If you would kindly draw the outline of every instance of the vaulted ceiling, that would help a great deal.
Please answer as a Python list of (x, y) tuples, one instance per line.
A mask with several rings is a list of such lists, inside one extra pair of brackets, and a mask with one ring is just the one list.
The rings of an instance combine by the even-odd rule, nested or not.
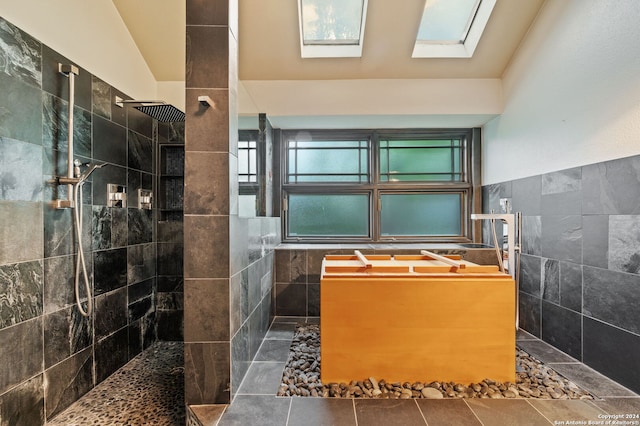
[[(241, 83), (240, 109), (263, 109), (270, 104), (262, 99), (264, 88), (270, 82), (295, 81), (298, 89), (306, 81), (313, 82), (335, 80), (401, 81), (405, 84), (423, 84), (426, 79), (500, 79), (543, 4), (545, 0), (498, 0), (473, 57), (446, 59), (425, 58), (415, 59), (411, 56), (425, 0), (369, 0), (362, 58), (300, 58), (297, 0), (239, 0), (239, 76)], [(185, 33), (185, 0), (113, 0), (113, 1), (156, 79), (160, 81), (184, 81)], [(252, 106), (242, 106), (248, 102), (254, 102)]]

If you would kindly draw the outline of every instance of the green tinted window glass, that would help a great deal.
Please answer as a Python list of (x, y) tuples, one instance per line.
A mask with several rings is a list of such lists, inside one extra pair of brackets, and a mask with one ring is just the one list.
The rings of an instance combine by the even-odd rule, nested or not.
[(462, 181), (461, 166), (461, 142), (458, 138), (451, 140), (426, 140), (390, 141), (384, 140), (380, 142), (380, 181), (385, 182), (414, 181)]
[(461, 194), (381, 194), (381, 236), (454, 236), (461, 235)]
[(292, 183), (311, 182), (368, 182), (368, 141), (288, 141), (288, 170), (287, 181)]
[(369, 235), (369, 196), (365, 194), (290, 194), (288, 200), (288, 235), (292, 237), (301, 236), (342, 236), (365, 237)]

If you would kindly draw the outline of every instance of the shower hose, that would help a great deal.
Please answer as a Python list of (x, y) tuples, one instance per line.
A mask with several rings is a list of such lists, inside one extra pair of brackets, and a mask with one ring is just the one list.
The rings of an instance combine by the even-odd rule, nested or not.
[[(76, 260), (75, 287), (75, 297), (78, 308), (82, 316), (87, 317), (91, 315), (93, 308), (93, 304), (89, 280), (87, 272), (82, 241), (82, 227), (83, 205), (82, 199), (83, 195), (82, 187), (84, 184), (84, 179), (73, 185), (74, 189), (74, 196), (76, 207), (73, 209), (75, 218), (77, 240), (78, 242), (78, 255)], [(87, 309), (84, 310), (80, 299), (79, 288), (80, 274), (81, 270), (84, 281), (84, 285), (87, 297)]]

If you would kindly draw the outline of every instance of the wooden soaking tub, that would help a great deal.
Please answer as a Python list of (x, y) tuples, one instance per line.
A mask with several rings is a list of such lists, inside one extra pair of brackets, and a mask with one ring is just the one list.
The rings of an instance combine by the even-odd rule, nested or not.
[(320, 291), (321, 303), (320, 325), (321, 335), (321, 379), (323, 383), (346, 382), (373, 377), (391, 382), (442, 381), (461, 383), (475, 383), (487, 378), (515, 382), (515, 285), (511, 276), (499, 271), (497, 266), (476, 264), (461, 260), (459, 256), (440, 256), (429, 252), (419, 255), (364, 255), (356, 251), (355, 255), (327, 255), (323, 260)]

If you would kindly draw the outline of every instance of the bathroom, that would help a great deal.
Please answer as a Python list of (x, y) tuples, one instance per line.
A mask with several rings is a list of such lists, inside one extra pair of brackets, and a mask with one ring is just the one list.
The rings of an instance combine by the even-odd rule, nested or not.
[[(411, 118), (419, 118), (431, 128), (473, 117), (482, 129), (482, 211), (500, 210), (500, 198), (510, 198), (513, 209), (523, 213), (520, 308), (520, 327), (637, 393), (640, 389), (637, 354), (640, 347), (640, 279), (637, 259), (640, 251), (640, 147), (636, 132), (640, 119), (638, 29), (634, 19), (640, 11), (636, 2), (535, 1), (534, 20), (497, 77), (420, 79), (416, 91), (434, 91), (434, 85), (456, 96), (380, 113), (375, 102), (350, 101), (341, 109), (318, 111), (284, 96), (301, 89), (289, 78), (270, 88), (247, 73), (243, 87), (232, 82), (237, 69), (234, 18), (255, 9), (266, 18), (275, 19), (254, 0), (210, 3), (187, 0), (183, 24), (191, 44), (182, 78), (153, 76), (113, 2), (68, 0), (61, 4), (31, 0), (18, 2), (0, 1), (2, 64), (0, 106), (0, 359), (7, 360), (0, 367), (0, 424), (14, 406), (31, 415), (24, 424), (43, 424), (157, 341), (184, 343), (185, 400), (191, 405), (228, 403), (248, 370), (274, 315), (317, 317), (319, 282), (316, 257), (307, 249), (276, 251), (282, 237), (278, 215), (251, 218), (239, 216), (231, 177), (236, 175), (231, 133), (241, 125), (232, 111), (242, 104), (246, 115), (266, 112), (275, 128), (290, 128), (280, 116), (377, 116), (362, 128), (390, 127), (394, 119), (414, 128)], [(85, 162), (110, 163), (93, 173), (92, 185), (85, 185), (85, 239), (93, 270), (96, 315), (93, 322), (82, 319), (73, 302), (74, 255), (72, 211), (51, 209), (47, 202), (65, 195), (65, 188), (47, 184), (55, 174), (66, 173), (66, 108), (68, 104), (68, 79), (57, 71), (58, 62), (79, 65), (75, 97), (75, 152)], [(186, 138), (184, 220), (162, 220), (163, 211), (137, 209), (136, 188), (152, 189), (159, 201), (163, 147), (184, 146)], [(112, 102), (116, 95), (126, 99), (162, 99), (186, 112), (186, 123), (159, 123), (130, 106), (119, 107)], [(369, 81), (353, 83), (354, 99), (372, 92), (382, 99), (408, 90), (400, 81), (373, 89)], [(261, 88), (292, 102), (262, 111), (246, 103), (247, 90), (257, 97)], [(129, 187), (127, 209), (107, 208), (106, 183)], [(316, 83), (335, 95), (337, 88), (315, 76)], [(30, 53), (16, 62), (12, 45)], [(201, 104), (198, 97), (207, 95), (215, 106)], [(269, 19), (256, 29), (264, 31)]]

